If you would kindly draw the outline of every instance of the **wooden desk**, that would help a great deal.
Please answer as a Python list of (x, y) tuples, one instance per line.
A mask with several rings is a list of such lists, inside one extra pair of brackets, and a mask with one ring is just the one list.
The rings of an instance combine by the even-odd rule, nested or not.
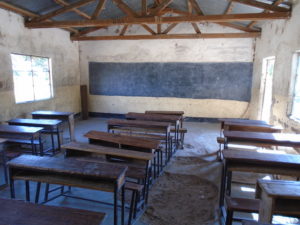
[(32, 153), (37, 155), (36, 151), (35, 146), (35, 142), (37, 139), (40, 149), (40, 154), (43, 155), (43, 151), (42, 142), (41, 138), (40, 133), (43, 129), (42, 127), (37, 127), (19, 126), (2, 124), (0, 126), (0, 136), (7, 139), (7, 142), (17, 142), (18, 138), (20, 140), (28, 140), (32, 147)]
[(118, 128), (128, 128), (134, 130), (141, 130), (158, 133), (163, 133), (164, 135), (165, 141), (165, 145), (166, 161), (168, 160), (169, 156), (166, 155), (168, 154), (172, 154), (167, 152), (172, 151), (172, 147), (169, 143), (170, 137), (170, 130), (171, 124), (167, 122), (145, 121), (147, 120), (128, 120), (116, 119), (112, 119), (107, 121), (108, 126), (108, 133), (111, 129)]
[(117, 206), (118, 194), (121, 189), (122, 195), (121, 199), (122, 201), (122, 220), (121, 218), (122, 225), (124, 224), (124, 193), (125, 175), (127, 168), (126, 166), (108, 164), (104, 163), (86, 162), (73, 159), (65, 159), (50, 157), (43, 157), (26, 155), (22, 155), (12, 160), (7, 163), (9, 169), (11, 197), (15, 198), (14, 180), (25, 180), (26, 188), (26, 200), (30, 202), (29, 181), (34, 181), (39, 183), (46, 183), (78, 187), (110, 192), (114, 192), (114, 225), (118, 225)]
[(85, 134), (84, 136), (88, 138), (89, 139), (89, 143), (93, 144), (97, 144), (101, 145), (106, 146), (121, 148), (137, 151), (142, 151), (146, 152), (151, 153), (155, 151), (157, 153), (157, 157), (154, 158), (154, 175), (158, 177), (158, 173), (162, 170), (162, 155), (161, 151), (159, 147), (160, 143), (160, 141), (156, 140), (151, 140), (135, 137), (127, 136), (123, 136), (119, 134), (116, 134), (92, 130)]
[(256, 198), (261, 198), (259, 213), (259, 222), (265, 222), (272, 223), (272, 214), (279, 214), (289, 216), (300, 216), (300, 182), (293, 181), (273, 180), (258, 180), (256, 190)]
[(44, 128), (42, 132), (45, 133), (50, 133), (51, 137), (51, 138), (53, 153), (55, 153), (55, 146), (53, 134), (57, 135), (58, 150), (60, 151), (60, 137), (59, 133), (60, 133), (59, 127), (62, 122), (61, 120), (57, 120), (37, 119), (31, 119), (15, 118), (17, 119), (12, 119), (8, 121), (8, 124), (11, 125), (29, 126), (34, 127), (42, 127)]
[[(253, 221), (246, 221), (246, 220), (242, 222), (242, 225), (272, 225), (268, 223), (269, 224), (265, 223), (261, 223)], [(284, 224), (287, 225), (297, 225), (295, 224)], [(284, 225), (282, 224), (275, 224), (278, 225)], [(273, 225), (275, 225), (274, 223)]]
[(184, 115), (184, 111), (161, 111), (149, 110), (144, 112), (147, 114), (156, 114), (171, 115), (175, 115), (182, 116)]
[(175, 128), (175, 136), (176, 144), (178, 144), (178, 140), (179, 136), (178, 133), (180, 125), (181, 116), (174, 115), (160, 114), (154, 114), (138, 113), (130, 112), (125, 115), (126, 117), (126, 119), (137, 120), (155, 121), (162, 122), (168, 122), (172, 124)]
[(118, 134), (114, 134), (105, 132), (97, 131), (91, 130), (93, 131), (90, 131), (83, 136), (87, 137), (90, 141), (90, 143), (108, 144), (112, 144), (113, 146), (114, 147), (129, 148), (134, 150), (136, 148), (139, 150), (151, 151), (159, 148), (160, 142), (156, 140), (151, 140), (134, 137), (127, 136), (123, 136)]
[(268, 123), (264, 121), (260, 120), (250, 120), (246, 119), (230, 118), (221, 118), (223, 119), (218, 119), (221, 123), (220, 133), (222, 137), (222, 133), (224, 129), (224, 125), (227, 121), (228, 122), (247, 124), (252, 124), (256, 125), (263, 124), (268, 125)]
[(224, 166), (221, 185), (220, 192), (220, 206), (223, 207), (224, 197), (225, 193), (230, 196), (231, 190), (231, 186), (232, 172), (235, 171), (257, 173), (261, 173), (283, 175), (298, 177), (300, 177), (300, 155), (279, 154), (263, 153), (253, 151), (239, 150), (234, 150), (228, 149), (223, 151), (224, 161)]
[(300, 147), (300, 134), (274, 133), (253, 132), (233, 131), (224, 131), (225, 143), (225, 148), (227, 147), (228, 143), (233, 142), (238, 142), (239, 144), (256, 145), (258, 144), (261, 145), (277, 146), (296, 147), (294, 148)]
[(71, 141), (75, 141), (74, 125), (74, 113), (72, 112), (66, 112), (48, 111), (34, 111), (36, 112), (32, 112), (32, 118), (35, 119), (55, 119), (64, 121), (68, 122), (70, 135), (70, 139)]
[(253, 124), (245, 123), (229, 122), (225, 122), (224, 125), (224, 131), (241, 131), (252, 132), (256, 132), (275, 133), (280, 133), (283, 129), (282, 127), (269, 125), (267, 124)]
[(184, 111), (145, 111), (146, 114), (156, 114), (169, 115), (173, 115), (180, 116), (180, 126), (181, 128), (183, 127), (183, 123), (184, 117), (183, 119)]
[(70, 208), (54, 206), (38, 205), (21, 201), (6, 199), (0, 199), (1, 210), (0, 211), (0, 224), (11, 225), (70, 225), (101, 225), (105, 217), (105, 213)]

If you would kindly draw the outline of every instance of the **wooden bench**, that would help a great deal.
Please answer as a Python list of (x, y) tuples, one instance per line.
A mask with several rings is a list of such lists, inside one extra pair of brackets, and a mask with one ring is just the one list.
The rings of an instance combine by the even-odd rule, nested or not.
[(37, 205), (21, 201), (6, 199), (0, 199), (1, 210), (0, 211), (0, 224), (7, 225), (20, 225), (18, 224), (27, 225), (78, 225), (101, 225), (106, 215), (105, 213), (89, 211), (87, 210), (77, 209), (64, 207), (43, 205)]
[(15, 193), (14, 180), (24, 180), (26, 189), (25, 191), (26, 195), (26, 200), (30, 202), (30, 192), (29, 181), (37, 182), (37, 188), (36, 199), (39, 196), (41, 183), (49, 183), (66, 186), (72, 186), (110, 192), (114, 193), (114, 225), (118, 225), (118, 212), (117, 208), (118, 194), (120, 192), (122, 193), (121, 197), (122, 205), (121, 221), (124, 225), (124, 212), (125, 208), (124, 199), (124, 193), (125, 175), (127, 167), (114, 164), (84, 162), (72, 159), (64, 159), (52, 157), (43, 157), (27, 155), (23, 155), (8, 162), (10, 184), (11, 198), (15, 198)]
[(234, 212), (256, 213), (258, 214), (260, 201), (256, 199), (236, 198), (225, 196), (225, 201), (227, 206), (226, 213), (226, 225), (231, 225), (233, 220), (233, 216)]

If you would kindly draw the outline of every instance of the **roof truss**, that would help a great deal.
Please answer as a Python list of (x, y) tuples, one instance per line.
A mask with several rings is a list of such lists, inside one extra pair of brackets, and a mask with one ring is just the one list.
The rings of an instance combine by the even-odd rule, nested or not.
[[(100, 19), (101, 12), (105, 10), (105, 6), (109, 2), (106, 0), (78, 0), (74, 3), (70, 3), (66, 0), (52, 0), (61, 7), (41, 15), (4, 2), (0, 2), (0, 7), (8, 10), (13, 11), (26, 17), (25, 26), (32, 29), (43, 28), (61, 28), (66, 29), (71, 32), (71, 39), (80, 41), (89, 40), (125, 40), (148, 39), (163, 39), (220, 38), (254, 38), (260, 35), (260, 29), (253, 26), (259, 21), (279, 19), (286, 19), (290, 17), (290, 8), (280, 6), (284, 0), (276, 0), (275, 2), (265, 3), (254, 0), (230, 0), (223, 14), (217, 15), (205, 15), (197, 0), (186, 0), (186, 9), (179, 10), (171, 7), (172, 0), (155, 0), (154, 3), (149, 5), (149, 0), (141, 0), (141, 6), (139, 11), (134, 10), (122, 0), (110, 0), (126, 15), (125, 17), (109, 19)], [(199, 23), (215, 23), (219, 25), (235, 29), (238, 33), (203, 33), (199, 27)], [(90, 36), (89, 33), (111, 26), (121, 26), (121, 31), (114, 36), (109, 35), (105, 36)], [(231, 14), (232, 11), (236, 4), (243, 4), (249, 6), (258, 8), (264, 10), (260, 13), (253, 13)], [(190, 23), (195, 33), (185, 34), (169, 34), (177, 25), (183, 23)], [(77, 14), (82, 18), (79, 20), (55, 20), (56, 15), (57, 16), (71, 11)], [(137, 25), (142, 27), (147, 31), (148, 35), (133, 35), (128, 33), (128, 28), (133, 25)], [(90, 15), (79, 8), (89, 4), (95, 2), (95, 8)], [(248, 25), (242, 25), (239, 21), (250, 21)], [(156, 31), (150, 26), (156, 25)], [(163, 31), (162, 24), (166, 27)]]

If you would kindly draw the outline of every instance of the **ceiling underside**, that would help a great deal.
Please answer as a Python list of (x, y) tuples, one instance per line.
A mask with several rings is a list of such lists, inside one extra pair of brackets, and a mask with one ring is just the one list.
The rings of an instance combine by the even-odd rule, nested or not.
[[(7, 1), (0, 1), (0, 7), (20, 14), (25, 17), (25, 26), (32, 29), (43, 28), (61, 28), (71, 31), (71, 40), (116, 40), (123, 39), (127, 40), (140, 39), (159, 39), (182, 38), (248, 38), (260, 36), (260, 24), (266, 20), (281, 19), (286, 19), (290, 17), (292, 2), (287, 0), (39, 0), (13, 0)], [(231, 33), (202, 33), (201, 26), (208, 23), (212, 23), (233, 29)], [(173, 32), (175, 27), (179, 24), (184, 24), (191, 27), (191, 32), (187, 33), (183, 33)], [(139, 26), (142, 30), (148, 32), (141, 34), (138, 33), (132, 34), (127, 31), (130, 26)], [(117, 26), (117, 32), (113, 35), (104, 32), (107, 28), (112, 26)], [(104, 31), (99, 35), (95, 35), (95, 31)]]

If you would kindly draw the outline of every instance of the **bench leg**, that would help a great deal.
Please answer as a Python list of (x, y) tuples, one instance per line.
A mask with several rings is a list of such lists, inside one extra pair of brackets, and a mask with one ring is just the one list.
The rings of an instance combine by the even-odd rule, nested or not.
[(25, 187), (26, 197), (26, 201), (29, 202), (30, 202), (30, 187), (29, 182), (27, 179), (25, 182)]
[(15, 197), (15, 190), (14, 181), (11, 177), (11, 174), (10, 176), (10, 183), (9, 181), (10, 185), (10, 194), (12, 199), (16, 198)]
[(136, 198), (137, 196), (135, 195), (137, 195), (136, 191), (132, 191), (132, 195), (131, 199), (130, 208), (128, 221), (128, 225), (131, 225), (133, 217), (134, 210), (135, 204), (137, 199)]
[(121, 190), (121, 199), (122, 197), (121, 202), (121, 224), (124, 225), (125, 221), (125, 186), (124, 184)]
[(37, 182), (36, 192), (35, 201), (36, 205), (39, 201), (39, 199), (41, 184), (41, 182)]
[(232, 224), (233, 216), (233, 211), (229, 210), (227, 210), (226, 221), (226, 225), (231, 225)]
[(51, 131), (51, 135), (50, 133), (51, 137), (52, 149), (52, 154), (55, 155), (55, 148), (54, 137), (52, 129)]
[(48, 201), (49, 190), (49, 186), (50, 186), (47, 182), (46, 184), (44, 198), (45, 203), (47, 201)]
[(114, 194), (114, 225), (118, 225), (118, 191), (117, 187), (115, 187)]

